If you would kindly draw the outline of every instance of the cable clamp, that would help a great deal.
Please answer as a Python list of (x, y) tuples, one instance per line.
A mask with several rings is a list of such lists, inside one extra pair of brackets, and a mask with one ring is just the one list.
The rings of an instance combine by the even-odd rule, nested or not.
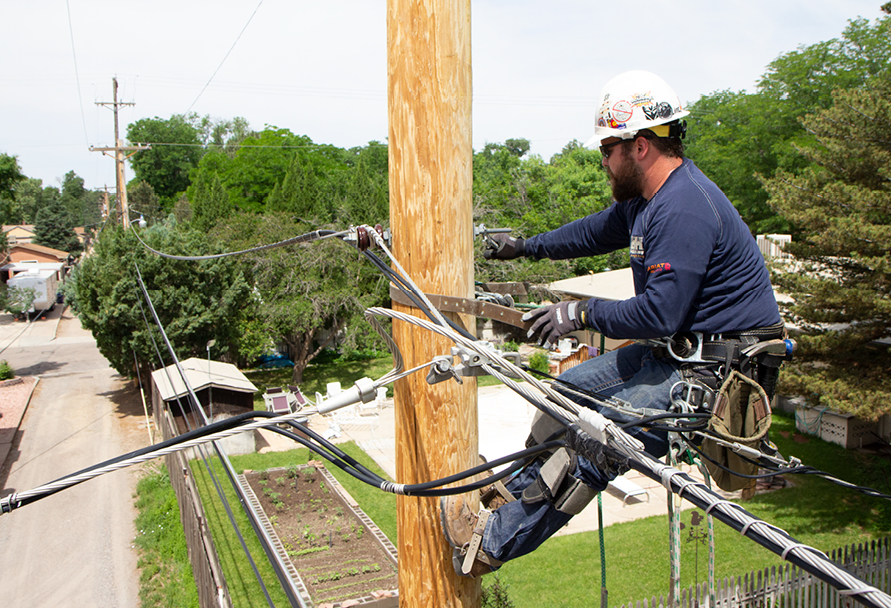
[(453, 356), (458, 357), (460, 362), (455, 367), (455, 371), (458, 375), (466, 377), (477, 377), (489, 374), (483, 367), (488, 366), (495, 368), (508, 377), (517, 379), (521, 378), (512, 370), (507, 369), (501, 365), (500, 360), (506, 359), (515, 365), (519, 365), (520, 357), (518, 353), (504, 353), (498, 349), (491, 343), (487, 341), (478, 341), (474, 342), (476, 348), (472, 350), (461, 346), (452, 347), (451, 352)]
[(453, 366), (453, 356), (440, 355), (433, 358), (430, 364), (430, 368), (426, 377), (428, 384), (433, 385), (451, 379), (455, 379), (459, 384), (463, 384), (463, 380), (457, 373)]
[(579, 426), (588, 434), (598, 442), (616, 449), (627, 456), (629, 452), (644, 452), (644, 445), (640, 441), (626, 433), (613, 422), (595, 410), (580, 408), (578, 415)]

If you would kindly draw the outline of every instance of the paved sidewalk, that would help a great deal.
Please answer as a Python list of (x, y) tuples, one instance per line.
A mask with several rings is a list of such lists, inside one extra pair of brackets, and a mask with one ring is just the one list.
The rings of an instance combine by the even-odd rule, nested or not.
[[(18, 431), (34, 390), (40, 377), (17, 377), (11, 380), (0, 383), (0, 470), (2, 470), (11, 451), (13, 441)], [(0, 360), (3, 360), (3, 352), (12, 347), (31, 346), (54, 341), (65, 306), (57, 306), (43, 317), (30, 321), (17, 321), (11, 313), (0, 313)]]

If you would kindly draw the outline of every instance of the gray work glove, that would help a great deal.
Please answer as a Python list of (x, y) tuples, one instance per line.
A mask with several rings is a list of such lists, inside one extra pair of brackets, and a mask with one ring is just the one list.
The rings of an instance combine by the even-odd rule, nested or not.
[(525, 239), (521, 238), (515, 238), (503, 233), (497, 233), (486, 236), (486, 248), (483, 253), (485, 259), (498, 259), (507, 260), (521, 257), (525, 255), (524, 249)]
[(574, 301), (561, 302), (553, 305), (542, 307), (526, 313), (522, 317), (522, 321), (534, 321), (527, 334), (528, 339), (539, 334), (538, 344), (547, 349), (556, 344), (559, 337), (582, 328), (587, 324), (585, 319), (587, 306), (587, 301)]

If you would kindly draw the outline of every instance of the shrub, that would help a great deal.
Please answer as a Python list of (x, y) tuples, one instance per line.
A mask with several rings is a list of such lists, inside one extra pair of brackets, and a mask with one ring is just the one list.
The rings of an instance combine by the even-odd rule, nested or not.
[(497, 574), (493, 574), (492, 584), (487, 586), (482, 586), (481, 605), (484, 608), (513, 608), (514, 604), (509, 598), (507, 592), (508, 585), (500, 580)]
[(537, 351), (529, 358), (529, 367), (544, 373), (549, 373), (549, 359), (547, 353), (544, 351)]
[(6, 380), (11, 379), (15, 376), (14, 371), (5, 359), (0, 362), (0, 380)]

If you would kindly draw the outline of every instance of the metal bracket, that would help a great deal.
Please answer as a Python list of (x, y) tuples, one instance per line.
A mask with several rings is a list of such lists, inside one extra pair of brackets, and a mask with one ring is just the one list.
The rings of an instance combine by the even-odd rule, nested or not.
[(453, 361), (451, 356), (442, 355), (434, 357), (431, 363), (430, 368), (426, 377), (426, 381), (431, 385), (453, 378), (460, 384), (463, 384), (463, 381), (453, 366)]

